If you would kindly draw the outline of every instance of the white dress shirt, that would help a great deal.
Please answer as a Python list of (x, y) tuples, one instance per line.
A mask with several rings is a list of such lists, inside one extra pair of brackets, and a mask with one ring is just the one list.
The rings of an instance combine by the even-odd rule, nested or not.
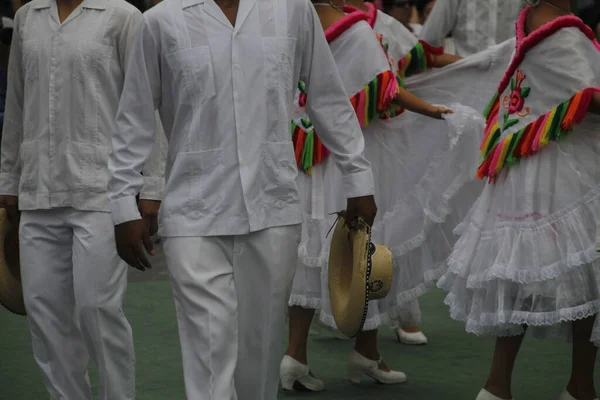
[[(29, 210), (71, 207), (86, 211), (110, 211), (106, 189), (108, 180), (108, 160), (118, 103), (124, 83), (125, 69), (134, 34), (141, 19), (141, 12), (123, 0), (84, 0), (61, 25), (55, 0), (34, 0), (21, 8), (16, 15), (9, 63), (7, 97), (1, 151), (0, 194), (19, 196), (19, 209)], [(143, 195), (150, 199), (161, 199), (165, 168), (157, 160), (151, 169), (143, 174), (146, 182)], [(153, 154), (160, 155), (159, 149)], [(165, 136), (160, 133), (159, 140)], [(149, 114), (154, 118), (152, 109)]]
[(433, 45), (441, 45), (443, 40), (450, 34), (454, 40), (458, 56), (465, 57), (483, 50), (514, 37), (515, 33), (515, 25), (519, 12), (522, 7), (521, 1), (515, 0), (445, 0), (437, 1), (419, 36), (419, 38)]
[(155, 121), (150, 111), (158, 107), (169, 142), (165, 194), (161, 208), (160, 231), (163, 236), (208, 236), (245, 234), (267, 228), (302, 223), (302, 211), (296, 182), (297, 170), (290, 130), (292, 100), (299, 78), (305, 82), (309, 94), (307, 108), (323, 142), (332, 153), (343, 174), (345, 192), (339, 196), (355, 197), (373, 194), (373, 179), (369, 162), (363, 157), (364, 141), (361, 130), (340, 78), (316, 12), (308, 0), (240, 0), (236, 22), (234, 27), (213, 0), (166, 0), (145, 13), (136, 39), (117, 118), (118, 131), (113, 137), (113, 151), (109, 163), (110, 172), (109, 193), (115, 225), (140, 218), (134, 199), (142, 186), (141, 167), (152, 148)]

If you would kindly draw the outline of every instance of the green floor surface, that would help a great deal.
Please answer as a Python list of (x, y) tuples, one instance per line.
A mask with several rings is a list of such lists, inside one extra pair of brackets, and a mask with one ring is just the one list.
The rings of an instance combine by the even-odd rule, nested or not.
[[(312, 398), (318, 399), (473, 400), (486, 376), (493, 344), (493, 340), (478, 338), (464, 333), (462, 325), (450, 320), (446, 307), (442, 304), (443, 294), (436, 291), (424, 297), (421, 304), (424, 317), (423, 327), (431, 343), (422, 347), (403, 346), (397, 343), (390, 330), (385, 329), (380, 336), (380, 348), (388, 364), (407, 373), (409, 382), (398, 386), (382, 386), (365, 380), (360, 386), (353, 386), (345, 378), (345, 363), (352, 343), (324, 336), (311, 336), (310, 358), (312, 371), (327, 382), (327, 390), (317, 394), (281, 394), (280, 399), (291, 400)], [(184, 400), (181, 359), (172, 299), (169, 282), (159, 281), (130, 284), (126, 303), (126, 313), (133, 327), (136, 345), (137, 371), (137, 400)], [(41, 376), (33, 360), (27, 327), (25, 319), (0, 310), (0, 400), (47, 400), (48, 396), (44, 389)], [(570, 366), (570, 347), (565, 343), (546, 341), (526, 340), (519, 360), (514, 383), (516, 400), (555, 400), (566, 384)]]

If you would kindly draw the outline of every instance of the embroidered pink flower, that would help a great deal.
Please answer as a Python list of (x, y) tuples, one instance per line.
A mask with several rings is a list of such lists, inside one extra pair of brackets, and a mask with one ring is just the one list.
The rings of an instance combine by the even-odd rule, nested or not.
[(524, 106), (525, 100), (521, 95), (520, 88), (516, 88), (511, 94), (510, 99), (509, 109), (509, 113), (512, 114), (516, 113), (522, 110), (523, 106)]
[(517, 71), (516, 82), (513, 80), (511, 83), (512, 88), (512, 92), (510, 95), (509, 114), (519, 113), (523, 108), (525, 103), (525, 99), (529, 93), (529, 88), (522, 88), (522, 84), (526, 77), (522, 70)]

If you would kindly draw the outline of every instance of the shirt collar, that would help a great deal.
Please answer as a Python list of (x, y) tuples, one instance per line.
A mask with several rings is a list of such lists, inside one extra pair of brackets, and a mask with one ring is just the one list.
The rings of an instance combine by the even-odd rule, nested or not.
[(38, 9), (50, 8), (51, 4), (50, 0), (37, 0), (32, 6), (33, 8), (37, 10)]
[[(107, 0), (84, 0), (81, 7), (92, 9), (105, 10), (106, 8)], [(50, 8), (52, 0), (37, 0), (33, 6), (34, 9), (41, 9)], [(183, 0), (186, 1), (191, 1), (189, 0)], [(197, 0), (195, 1), (201, 1)]]
[(183, 9), (194, 6), (200, 4), (202, 4), (206, 1), (204, 0), (182, 0), (182, 9)]
[(101, 10), (106, 10), (107, 0), (84, 0), (81, 7), (85, 8)]

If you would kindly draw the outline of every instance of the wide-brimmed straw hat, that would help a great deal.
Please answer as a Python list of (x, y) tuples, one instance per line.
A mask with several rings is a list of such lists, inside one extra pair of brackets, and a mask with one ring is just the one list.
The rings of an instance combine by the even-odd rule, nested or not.
[(336, 224), (331, 244), (328, 267), (328, 281), (332, 311), (338, 330), (347, 337), (354, 337), (361, 331), (366, 320), (369, 301), (384, 298), (389, 292), (392, 282), (392, 252), (385, 246), (373, 244), (371, 240), (370, 227), (360, 218), (356, 226), (350, 227), (346, 224), (344, 217), (340, 216)]
[(20, 315), (26, 315), (20, 276), (19, 247), (18, 242), (18, 229), (12, 227), (5, 209), (0, 208), (0, 303), (10, 311)]

